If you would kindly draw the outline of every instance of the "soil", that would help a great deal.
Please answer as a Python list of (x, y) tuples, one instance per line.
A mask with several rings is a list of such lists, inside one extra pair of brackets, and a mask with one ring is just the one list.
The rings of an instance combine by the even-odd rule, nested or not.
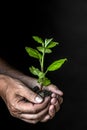
[(53, 93), (52, 92), (45, 89), (44, 90), (40, 90), (38, 86), (35, 86), (33, 89), (33, 91), (40, 95), (40, 96), (44, 98), (45, 97), (49, 96)]

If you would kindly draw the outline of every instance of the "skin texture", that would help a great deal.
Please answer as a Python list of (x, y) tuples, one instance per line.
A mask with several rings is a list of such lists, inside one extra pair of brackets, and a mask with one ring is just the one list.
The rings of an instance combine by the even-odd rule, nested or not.
[(0, 65), (1, 72), (3, 69), (3, 73), (0, 74), (0, 95), (5, 103), (10, 113), (13, 117), (17, 118), (26, 122), (34, 124), (38, 122), (45, 122), (51, 119), (55, 116), (56, 112), (58, 112), (60, 108), (61, 103), (62, 105), (63, 100), (62, 95), (63, 97), (63, 92), (58, 89), (58, 87), (52, 84), (45, 88), (48, 90), (52, 91), (52, 92), (51, 96), (45, 97), (44, 99), (31, 90), (34, 86), (36, 86), (40, 87), (36, 79), (25, 75), (14, 69), (13, 69), (6, 64), (1, 60)]

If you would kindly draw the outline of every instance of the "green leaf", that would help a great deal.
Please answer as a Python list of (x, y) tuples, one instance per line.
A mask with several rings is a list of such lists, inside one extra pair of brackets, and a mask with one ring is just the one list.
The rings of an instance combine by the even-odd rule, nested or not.
[(40, 71), (38, 75), (39, 78), (44, 78), (45, 74), (44, 73)]
[(48, 39), (45, 39), (45, 47), (47, 47), (49, 43), (54, 39), (52, 38)]
[(42, 38), (41, 38), (37, 36), (33, 36), (32, 38), (38, 43), (43, 44), (43, 42)]
[(47, 49), (46, 47), (45, 52), (46, 53), (51, 53), (53, 51), (51, 49)]
[(44, 78), (43, 85), (44, 86), (49, 86), (47, 85), (51, 84), (51, 82), (48, 78)]
[(34, 75), (37, 75), (39, 77), (43, 75), (43, 74), (39, 69), (34, 67), (35, 66), (30, 66), (32, 67), (29, 67), (30, 72)]
[(42, 52), (42, 54), (45, 50), (45, 53), (51, 53), (53, 51), (51, 49), (45, 48), (44, 50), (44, 47), (37, 47), (38, 51)]
[(47, 86), (52, 83), (51, 82), (48, 78), (45, 77), (44, 79), (40, 78), (38, 79), (38, 83), (42, 84), (43, 86)]
[(35, 49), (29, 47), (25, 47), (26, 52), (32, 57), (39, 59), (41, 59), (41, 54)]
[(56, 42), (51, 41), (48, 45), (47, 48), (52, 48), (59, 44), (60, 43)]
[(60, 68), (64, 63), (67, 59), (65, 58), (63, 59), (62, 59), (55, 61), (49, 66), (48, 65), (47, 71), (54, 71)]
[(44, 51), (44, 47), (37, 47), (37, 50), (43, 53)]

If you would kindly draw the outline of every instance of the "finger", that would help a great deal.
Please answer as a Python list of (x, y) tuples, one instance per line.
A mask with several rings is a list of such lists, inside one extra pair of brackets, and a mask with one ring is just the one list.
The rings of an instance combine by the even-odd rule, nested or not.
[(54, 105), (56, 104), (54, 103), (56, 103), (58, 99), (56, 98), (52, 98), (51, 100), (51, 104)]
[(50, 99), (50, 97), (47, 97), (43, 100), (45, 101), (39, 104), (34, 104), (30, 102), (26, 102), (23, 100), (19, 101), (18, 103), (14, 104), (15, 109), (19, 111), (21, 112), (19, 113), (33, 113), (34, 114), (39, 112), (45, 108), (49, 103)]
[(50, 115), (46, 115), (40, 122), (46, 122), (51, 119)]
[(21, 119), (22, 120), (28, 123), (35, 124), (39, 122), (38, 120), (33, 120)]
[(57, 98), (52, 98), (51, 101), (51, 105), (54, 105), (55, 107), (56, 112), (60, 109), (60, 105), (63, 101), (63, 98), (59, 96), (58, 100)]
[(54, 104), (55, 110), (55, 112), (58, 112), (60, 109), (60, 105), (58, 101), (57, 101), (55, 105)]
[(38, 120), (38, 121), (42, 119), (48, 112), (48, 107), (46, 108), (40, 112), (35, 114), (20, 114), (20, 118), (28, 120)]
[(52, 84), (47, 87), (45, 88), (52, 92), (62, 96), (63, 94), (63, 92), (62, 91), (58, 89), (58, 87)]
[(50, 105), (49, 110), (49, 114), (52, 119), (55, 115), (56, 110), (55, 109), (54, 105)]
[(61, 105), (63, 102), (63, 97), (60, 96), (54, 93), (52, 93), (51, 98), (52, 96), (51, 103), (52, 104), (53, 104), (58, 100)]
[(57, 94), (53, 93), (51, 95), (52, 98), (56, 98), (57, 96)]
[(27, 100), (33, 103), (40, 103), (44, 100), (43, 99), (41, 96), (34, 92), (30, 89), (25, 86), (23, 86), (23, 88), (17, 93), (22, 97), (23, 97)]

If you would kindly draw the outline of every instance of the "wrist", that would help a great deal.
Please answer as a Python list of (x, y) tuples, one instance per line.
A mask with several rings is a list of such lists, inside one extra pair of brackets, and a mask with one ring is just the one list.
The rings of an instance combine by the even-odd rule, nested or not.
[(0, 74), (0, 97), (1, 95), (1, 98), (4, 93), (7, 87), (7, 82), (8, 76), (7, 76)]

